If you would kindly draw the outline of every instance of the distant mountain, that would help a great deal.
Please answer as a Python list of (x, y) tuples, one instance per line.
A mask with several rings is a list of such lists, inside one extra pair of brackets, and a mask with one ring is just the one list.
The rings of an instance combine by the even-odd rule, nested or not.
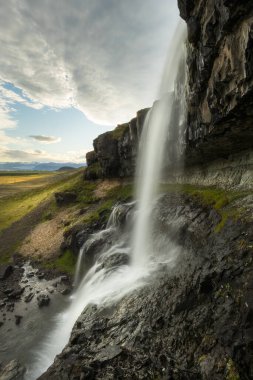
[(75, 168), (68, 166), (62, 166), (64, 167), (60, 167), (60, 168), (56, 170), (59, 171), (70, 171), (75, 170)]
[(64, 167), (64, 168), (75, 169), (86, 166), (86, 164), (84, 163), (71, 163), (73, 162), (61, 163), (52, 162), (46, 163), (34, 162), (30, 163), (22, 162), (3, 162), (5, 163), (0, 163), (0, 171), (27, 171), (25, 170), (32, 171), (55, 171), (60, 169)]

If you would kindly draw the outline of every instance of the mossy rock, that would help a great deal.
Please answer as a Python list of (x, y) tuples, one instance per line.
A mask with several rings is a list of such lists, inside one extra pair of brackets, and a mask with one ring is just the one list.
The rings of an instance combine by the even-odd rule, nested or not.
[(103, 177), (103, 174), (102, 169), (99, 163), (97, 162), (96, 162), (86, 168), (84, 174), (84, 179), (87, 180), (92, 181), (90, 180), (95, 180), (99, 179)]

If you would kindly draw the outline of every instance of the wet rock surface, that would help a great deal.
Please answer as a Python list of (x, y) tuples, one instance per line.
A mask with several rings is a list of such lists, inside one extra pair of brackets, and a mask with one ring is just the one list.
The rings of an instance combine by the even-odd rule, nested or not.
[(253, 338), (252, 334), (253, 322), (253, 298), (252, 294), (253, 274), (253, 224), (251, 218), (234, 221), (229, 219), (220, 232), (215, 232), (215, 228), (220, 221), (220, 217), (215, 210), (202, 206), (192, 199), (175, 195), (160, 198), (156, 217), (157, 221), (153, 239), (169, 234), (172, 240), (182, 246), (182, 252), (175, 267), (163, 266), (153, 277), (150, 284), (128, 295), (116, 304), (100, 307), (91, 304), (85, 309), (74, 326), (69, 343), (48, 370), (40, 379), (157, 379), (196, 380), (253, 379)]
[(61, 276), (55, 271), (47, 269), (42, 270), (35, 265), (27, 262), (21, 257), (17, 255), (13, 257), (13, 263), (1, 266), (0, 293), (0, 357), (1, 355), (0, 376), (1, 380), (22, 380), (26, 365), (32, 359), (33, 351), (33, 346), (37, 347), (38, 339), (42, 340), (44, 335), (53, 324), (53, 319), (58, 312), (67, 305), (69, 301), (67, 296), (71, 291), (71, 280), (67, 275)]
[(24, 379), (25, 369), (18, 361), (14, 360), (13, 360), (10, 362), (2, 369), (0, 365), (0, 379), (3, 380), (20, 380)]

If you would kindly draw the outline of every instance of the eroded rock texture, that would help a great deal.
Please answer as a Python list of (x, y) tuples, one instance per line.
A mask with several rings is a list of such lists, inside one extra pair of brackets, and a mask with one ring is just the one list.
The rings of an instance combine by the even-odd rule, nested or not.
[(252, 124), (253, 119), (253, 1), (201, 0), (194, 1), (178, 0), (181, 17), (187, 21), (189, 42), (188, 51), (189, 85), (187, 141), (187, 164), (199, 163), (221, 157), (225, 158), (236, 152), (252, 148), (253, 134)]
[(154, 238), (169, 236), (184, 248), (174, 268), (163, 266), (155, 275), (148, 285), (131, 293), (114, 305), (104, 306), (89, 305), (83, 312), (74, 326), (69, 343), (44, 375), (40, 376), (40, 380), (114, 379), (221, 380), (247, 380), (253, 378), (253, 309), (252, 286), (253, 282), (252, 251), (253, 238), (252, 219), (234, 222), (230, 219), (219, 233), (217, 227), (221, 218), (215, 210), (201, 205), (196, 201), (186, 196), (170, 195), (161, 198), (157, 210), (157, 223)]
[(137, 116), (129, 122), (121, 125), (118, 125), (116, 129), (112, 131), (104, 133), (96, 138), (93, 143), (94, 147), (94, 151), (88, 152), (86, 157), (88, 168), (85, 175), (87, 179), (95, 179), (95, 177), (104, 177), (108, 178), (113, 177), (129, 177), (134, 175), (138, 143), (141, 132), (148, 109), (144, 109), (137, 112)]

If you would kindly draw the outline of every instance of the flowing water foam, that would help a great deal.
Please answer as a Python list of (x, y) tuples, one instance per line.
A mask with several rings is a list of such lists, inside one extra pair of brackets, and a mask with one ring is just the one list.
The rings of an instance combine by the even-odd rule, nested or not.
[[(138, 287), (143, 285), (151, 272), (155, 270), (159, 261), (153, 261), (152, 255), (150, 251), (152, 229), (151, 214), (161, 174), (165, 147), (169, 126), (173, 113), (173, 102), (168, 100), (163, 94), (173, 90), (181, 60), (184, 55), (185, 27), (181, 22), (169, 51), (170, 58), (163, 76), (160, 94), (161, 99), (155, 103), (152, 109), (147, 116), (142, 134), (140, 152), (138, 161), (136, 186), (137, 210), (133, 216), (133, 204), (117, 205), (114, 209), (105, 230), (90, 236), (80, 251), (75, 278), (76, 290), (71, 297), (70, 305), (66, 311), (56, 316), (54, 326), (46, 338), (39, 344), (35, 354), (31, 353), (32, 360), (27, 366), (26, 380), (35, 380), (52, 364), (56, 355), (60, 353), (68, 341), (74, 324), (86, 306), (91, 303), (99, 305), (114, 303)], [(101, 250), (96, 253), (94, 263), (82, 278), (82, 271), (85, 257), (91, 247), (101, 244)], [(120, 225), (122, 212), (126, 214), (126, 218), (133, 222), (133, 227), (130, 234), (123, 231)], [(176, 256), (178, 249), (171, 249), (165, 261), (172, 262)]]

